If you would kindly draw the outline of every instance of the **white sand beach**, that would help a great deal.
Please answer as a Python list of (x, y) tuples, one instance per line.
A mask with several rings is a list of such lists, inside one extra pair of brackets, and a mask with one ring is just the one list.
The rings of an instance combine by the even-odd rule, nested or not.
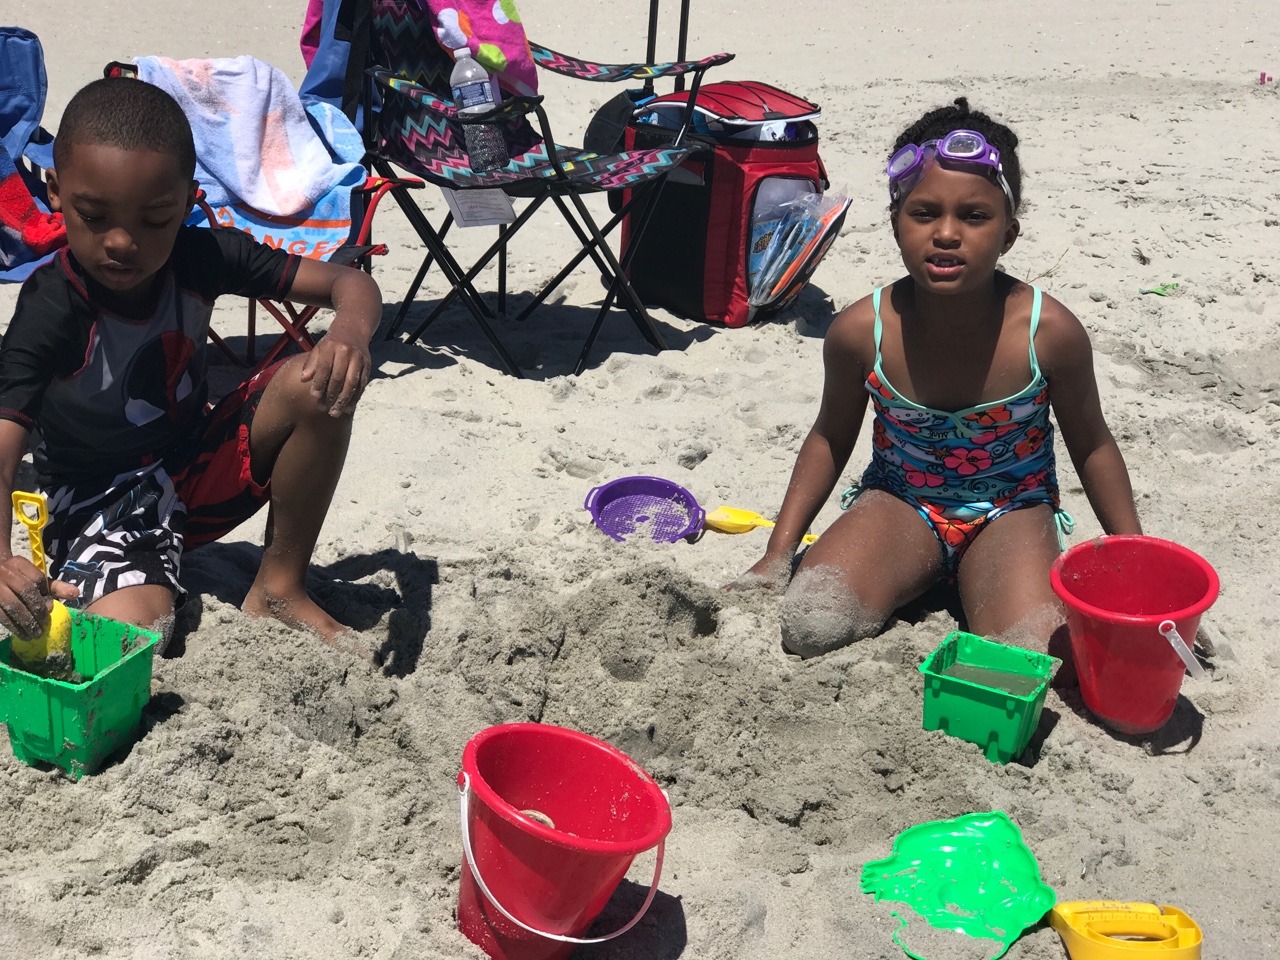
[[(454, 307), (415, 344), (379, 342), (344, 474), (315, 557), (313, 592), (386, 660), (381, 669), (238, 610), (261, 553), (262, 519), (185, 558), (184, 583), (193, 596), (168, 655), (157, 660), (141, 739), (122, 757), (81, 781), (21, 764), (0, 744), (0, 957), (58, 960), (482, 958), (454, 926), (460, 856), (455, 779), (465, 742), (488, 725), (533, 719), (577, 728), (624, 749), (669, 792), (674, 820), (660, 892), (649, 915), (625, 938), (577, 954), (602, 960), (886, 960), (900, 956), (891, 909), (858, 891), (862, 864), (889, 855), (893, 836), (916, 823), (997, 809), (1013, 817), (1059, 900), (1133, 900), (1180, 906), (1203, 926), (1206, 958), (1260, 960), (1280, 955), (1280, 651), (1276, 517), (1280, 515), (1280, 89), (1258, 73), (1280, 74), (1280, 22), (1273, 4), (1190, 0), (779, 5), (753, 0), (694, 0), (689, 51), (738, 55), (708, 79), (761, 79), (820, 103), (821, 152), (834, 186), (853, 199), (844, 230), (799, 302), (777, 320), (731, 331), (653, 311), (671, 349), (656, 355), (625, 317), (613, 315), (582, 376), (569, 375), (603, 289), (584, 269), (526, 323), (500, 327), (529, 376), (508, 377), (468, 315)], [(888, 225), (883, 163), (895, 135), (923, 112), (961, 95), (1016, 130), (1024, 172), (1022, 234), (1004, 265), (1066, 303), (1090, 329), (1105, 412), (1126, 456), (1145, 530), (1200, 552), (1221, 575), (1221, 596), (1206, 616), (1210, 678), (1187, 681), (1171, 723), (1146, 739), (1115, 736), (1092, 719), (1075, 691), (1051, 690), (1032, 750), (1007, 767), (987, 762), (976, 746), (921, 728), (921, 662), (957, 625), (945, 604), (918, 603), (876, 638), (808, 662), (781, 649), (775, 594), (721, 590), (762, 555), (766, 533), (708, 534), (695, 544), (614, 543), (595, 528), (581, 504), (591, 487), (631, 473), (664, 476), (688, 488), (708, 510), (725, 503), (773, 515), (819, 401), (822, 335), (837, 311), (903, 271)], [(184, 58), (254, 54), (301, 80), (301, 0), (206, 5), (186, 0), (77, 4), (0, 0), (0, 21), (36, 31), (48, 58), (50, 130), (70, 96), (109, 62), (152, 53)], [(550, 47), (604, 62), (643, 59), (647, 4), (519, 0), (528, 35)], [(518, 305), (577, 248), (549, 208), (534, 219), (512, 248), (511, 289)], [(391, 204), (379, 213), (376, 234), (392, 248), (374, 269), (390, 316), (419, 264), (421, 244)], [(613, 88), (543, 76), (542, 88), (556, 131), (572, 142)], [(1072, 544), (1100, 532), (1064, 449), (1058, 453), (1064, 505), (1078, 520)], [(652, 861), (642, 856), (599, 924), (618, 922), (641, 903)], [(1058, 934), (1041, 923), (1010, 947), (1011, 960), (1064, 959)], [(954, 936), (933, 943), (930, 960), (990, 956)], [(447, 287), (434, 270), (410, 315), (420, 319)], [(226, 297), (214, 324), (237, 333), (244, 306)], [(668, 1), (662, 56), (673, 55), (675, 2)], [(18, 290), (0, 287), (0, 324), (8, 321)], [(462, 236), (461, 249), (482, 249), (493, 230)], [(445, 207), (432, 187), (420, 195), (434, 217)], [(849, 468), (860, 472), (869, 448), (864, 436)], [(1176, 282), (1169, 297), (1139, 291)]]

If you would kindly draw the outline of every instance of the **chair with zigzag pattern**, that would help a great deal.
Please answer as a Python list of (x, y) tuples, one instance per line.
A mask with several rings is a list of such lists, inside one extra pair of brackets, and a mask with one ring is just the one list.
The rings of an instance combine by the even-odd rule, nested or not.
[[(393, 194), (426, 248), (422, 263), (385, 336), (397, 336), (431, 265), (438, 265), (450, 286), (449, 292), (403, 337), (415, 342), (456, 298), (462, 302), (509, 373), (521, 377), (521, 369), (499, 337), (494, 324), (505, 312), (506, 253), (511, 238), (548, 202), (560, 211), (581, 247), (513, 319), (522, 322), (581, 264), (589, 259), (601, 275), (607, 290), (573, 369), (582, 372), (605, 320), (616, 302), (655, 350), (666, 349), (662, 335), (628, 281), (625, 267), (607, 243), (608, 236), (633, 209), (639, 222), (665, 176), (695, 150), (683, 142), (683, 129), (659, 148), (619, 151), (614, 141), (590, 150), (565, 147), (554, 138), (541, 97), (510, 96), (493, 112), (463, 119), (448, 97), (451, 61), (439, 44), (420, 0), (343, 0), (352, 45), (342, 100), (349, 116), (363, 115), (369, 163), (382, 176), (397, 176), (393, 166), (448, 190), (500, 189), (510, 197), (529, 201), (471, 266), (463, 268), (445, 242), (453, 217), (447, 215), (437, 229), (413, 199), (402, 193)], [(655, 78), (691, 76), (688, 118), (705, 70), (733, 59), (728, 53), (693, 61), (653, 64), (652, 38), (658, 0), (651, 0), (650, 63), (606, 65), (582, 61), (531, 43), (534, 63), (540, 68), (595, 82), (643, 81), (649, 94)], [(462, 124), (498, 121), (504, 130), (510, 163), (484, 173), (472, 170), (466, 151)], [(497, 311), (492, 311), (475, 287), (475, 277), (497, 257)], [(600, 227), (582, 200), (588, 193), (610, 193), (612, 217)]]

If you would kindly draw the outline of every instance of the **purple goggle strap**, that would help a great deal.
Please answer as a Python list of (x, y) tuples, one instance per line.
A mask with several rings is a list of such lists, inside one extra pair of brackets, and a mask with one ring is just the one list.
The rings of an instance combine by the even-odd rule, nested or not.
[[(886, 168), (888, 176), (891, 202), (897, 203), (914, 188), (923, 172), (928, 152), (931, 148), (937, 157), (949, 163), (982, 167), (986, 169), (1005, 195), (1011, 211), (1016, 207), (1012, 193), (1003, 172), (998, 149), (988, 143), (979, 132), (967, 130), (955, 130), (939, 140), (930, 140), (921, 145), (907, 144), (894, 154)], [(974, 138), (980, 147), (980, 153), (959, 155), (953, 154), (948, 150), (949, 142), (958, 135)], [(905, 161), (906, 165), (896, 174), (891, 172)]]

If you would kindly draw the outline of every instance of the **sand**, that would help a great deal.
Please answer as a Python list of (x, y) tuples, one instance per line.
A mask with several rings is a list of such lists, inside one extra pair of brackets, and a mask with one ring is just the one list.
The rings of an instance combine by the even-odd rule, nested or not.
[[(531, 376), (506, 377), (473, 324), (453, 311), (417, 345), (379, 344), (346, 469), (316, 555), (313, 589), (386, 663), (381, 669), (238, 611), (260, 553), (261, 519), (189, 557), (184, 579), (193, 596), (168, 655), (158, 661), (141, 740), (98, 774), (77, 782), (0, 757), (0, 956), (41, 959), (480, 957), (453, 926), (460, 858), (454, 781), (466, 739), (489, 724), (528, 719), (573, 726), (625, 749), (670, 792), (674, 821), (660, 893), (649, 916), (623, 940), (580, 952), (594, 958), (898, 958), (891, 907), (858, 892), (862, 864), (889, 855), (893, 836), (915, 823), (994, 809), (1012, 816), (1059, 899), (1141, 900), (1179, 905), (1204, 926), (1207, 957), (1260, 960), (1280, 950), (1277, 820), (1280, 810), (1278, 554), (1272, 518), (1280, 511), (1280, 314), (1276, 305), (1280, 95), (1258, 72), (1280, 73), (1280, 28), (1264, 4), (1157, 3), (807, 4), (779, 17), (775, 4), (697, 0), (689, 46), (739, 54), (720, 78), (761, 78), (822, 103), (822, 152), (834, 183), (853, 198), (845, 232), (794, 309), (770, 324), (726, 331), (655, 312), (674, 349), (655, 356), (626, 321), (611, 319), (584, 375), (568, 376), (601, 291), (594, 275), (578, 273), (547, 309), (504, 335)], [(1127, 456), (1146, 529), (1200, 551), (1222, 574), (1222, 595), (1209, 614), (1211, 679), (1187, 682), (1171, 724), (1150, 738), (1118, 738), (1091, 720), (1074, 691), (1050, 691), (1041, 729), (1019, 763), (989, 764), (974, 745), (921, 729), (919, 663), (958, 623), (944, 596), (916, 605), (875, 638), (803, 663), (781, 651), (776, 595), (720, 589), (758, 559), (767, 533), (705, 536), (698, 544), (615, 543), (596, 530), (580, 505), (591, 487), (627, 473), (669, 476), (702, 502), (774, 512), (820, 394), (820, 339), (835, 311), (900, 273), (880, 171), (891, 138), (921, 111), (960, 94), (1012, 123), (1021, 138), (1027, 204), (1008, 268), (1071, 305), (1092, 332), (1105, 410)], [(40, 34), (50, 67), (49, 126), (73, 92), (112, 58), (256, 54), (300, 78), (300, 2), (241, 5), (221, 15), (189, 0), (80, 6), (0, 0), (0, 18)], [(599, 59), (638, 59), (643, 53), (643, 5), (522, 0), (524, 19), (541, 43)], [(540, 216), (513, 253), (512, 288), (519, 296), (549, 277), (574, 248), (555, 216)], [(419, 248), (400, 213), (388, 207), (377, 225), (392, 251), (376, 269), (390, 313), (416, 268)], [(595, 85), (545, 81), (554, 123), (571, 140), (607, 94)], [(1099, 532), (1064, 451), (1059, 472), (1079, 543)], [(600, 925), (618, 922), (639, 905), (652, 861), (642, 856)], [(1063, 958), (1057, 934), (1041, 924), (1010, 948), (1014, 960)], [(912, 927), (933, 960), (974, 956), (974, 945)], [(228, 298), (215, 321), (233, 333), (242, 311)], [(413, 317), (444, 290), (434, 272)], [(1140, 295), (1140, 289), (1177, 282), (1172, 296)], [(18, 291), (4, 288), (0, 313), (7, 316)]]

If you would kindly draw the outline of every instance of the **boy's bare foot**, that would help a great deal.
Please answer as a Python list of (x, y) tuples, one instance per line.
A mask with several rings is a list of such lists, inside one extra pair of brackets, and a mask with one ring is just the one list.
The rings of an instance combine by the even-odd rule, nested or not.
[(312, 597), (304, 591), (294, 596), (281, 596), (270, 594), (256, 583), (250, 590), (241, 607), (242, 611), (253, 617), (271, 617), (295, 629), (309, 630), (319, 636), (322, 641), (340, 651), (372, 662), (373, 654), (356, 631), (334, 619), (316, 603)]

